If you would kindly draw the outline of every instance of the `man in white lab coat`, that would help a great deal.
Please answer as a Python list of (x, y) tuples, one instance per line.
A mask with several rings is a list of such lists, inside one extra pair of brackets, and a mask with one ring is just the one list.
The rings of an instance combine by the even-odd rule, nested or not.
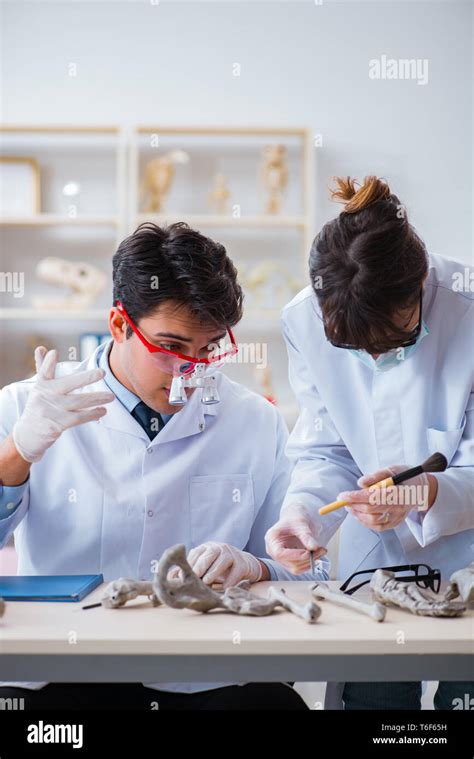
[[(81, 364), (57, 364), (57, 352), (38, 348), (35, 354), (38, 371), (36, 377), (4, 387), (0, 401), (0, 546), (14, 531), (19, 574), (58, 574), (103, 573), (106, 582), (121, 576), (150, 580), (153, 564), (171, 544), (185, 543), (192, 568), (208, 584), (218, 581), (229, 587), (243, 580), (296, 579), (265, 553), (264, 534), (277, 519), (289, 481), (291, 467), (284, 453), (287, 433), (282, 417), (272, 404), (213, 369), (236, 350), (231, 329), (241, 318), (242, 296), (235, 269), (222, 246), (179, 223), (163, 229), (147, 222), (121, 243), (113, 260), (114, 305), (108, 318), (112, 339)], [(26, 706), (96, 705), (148, 708), (151, 701), (158, 701), (161, 708), (306, 708), (297, 693), (286, 684), (170, 683), (89, 686), (23, 683)], [(3, 684), (0, 696), (18, 695), (15, 684)], [(320, 563), (320, 577), (327, 578), (327, 567)]]
[[(463, 264), (426, 253), (424, 245), (408, 222), (405, 210), (385, 183), (370, 176), (357, 191), (352, 180), (339, 180), (335, 198), (346, 202), (343, 214), (325, 225), (313, 244), (310, 259), (311, 285), (299, 293), (283, 311), (282, 323), (289, 356), (290, 381), (300, 406), (300, 415), (286, 448), (295, 465), (279, 521), (267, 534), (267, 552), (295, 573), (307, 570), (309, 549), (322, 556), (331, 537), (340, 528), (338, 577), (342, 580), (361, 570), (421, 563), (440, 570), (444, 581), (456, 570), (467, 566), (474, 558), (474, 406), (473, 379), (474, 273)], [(420, 682), (404, 683), (346, 684), (343, 695), (345, 709), (420, 709)], [(440, 474), (424, 474), (396, 488), (370, 491), (370, 486), (400, 469), (420, 464), (438, 450), (448, 459), (448, 469)], [(474, 683), (440, 683), (435, 700), (435, 708), (452, 709), (467, 692), (474, 697)], [(350, 501), (350, 506), (321, 516), (318, 508), (341, 498)], [(370, 571), (356, 581), (370, 580)]]

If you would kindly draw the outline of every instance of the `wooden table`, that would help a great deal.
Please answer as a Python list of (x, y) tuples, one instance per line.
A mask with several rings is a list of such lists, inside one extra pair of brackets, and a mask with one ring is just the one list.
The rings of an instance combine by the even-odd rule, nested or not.
[[(459, 618), (419, 617), (395, 608), (388, 608), (385, 622), (377, 623), (367, 617), (321, 600), (322, 616), (313, 626), (285, 611), (266, 617), (245, 617), (219, 611), (202, 614), (188, 610), (176, 610), (161, 606), (154, 609), (147, 599), (136, 599), (120, 609), (97, 608), (83, 611), (82, 606), (100, 601), (105, 584), (79, 603), (9, 602), (0, 624), (0, 681), (97, 682), (129, 682), (316, 681), (474, 680), (474, 615), (472, 609)], [(309, 599), (310, 582), (261, 582), (252, 588), (263, 595), (271, 584), (284, 588), (290, 597), (303, 602)], [(368, 592), (364, 588), (356, 597), (368, 600)]]

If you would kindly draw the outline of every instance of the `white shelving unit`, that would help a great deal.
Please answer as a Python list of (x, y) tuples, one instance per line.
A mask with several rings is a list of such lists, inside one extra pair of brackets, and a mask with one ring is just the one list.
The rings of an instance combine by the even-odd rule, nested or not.
[[(34, 158), (39, 168), (40, 212), (25, 216), (8, 216), (4, 208), (0, 208), (0, 272), (23, 272), (25, 295), (20, 298), (11, 293), (0, 291), (0, 386), (28, 374), (33, 370), (32, 355), (33, 343), (43, 342), (59, 348), (61, 358), (68, 358), (72, 347), (78, 348), (79, 335), (87, 330), (106, 331), (107, 308), (110, 304), (110, 292), (104, 292), (92, 309), (85, 311), (42, 310), (33, 306), (32, 295), (47, 295), (55, 297), (55, 290), (35, 278), (35, 266), (40, 259), (51, 256), (92, 263), (111, 273), (111, 257), (126, 231), (126, 141), (124, 131), (116, 126), (79, 126), (7, 125), (0, 130), (2, 156), (9, 157), (25, 156)], [(79, 182), (81, 190), (78, 200), (70, 202), (62, 195), (62, 187), (69, 181)]]
[[(129, 154), (130, 204), (129, 228), (133, 229), (142, 222), (151, 221), (159, 225), (182, 221), (221, 242), (236, 265), (246, 293), (246, 303), (243, 320), (236, 329), (238, 343), (260, 342), (266, 345), (274, 392), (290, 426), (297, 417), (297, 408), (287, 381), (287, 356), (279, 325), (280, 309), (293, 295), (287, 294), (264, 305), (259, 304), (246, 284), (262, 262), (274, 261), (289, 270), (293, 280), (298, 282), (297, 290), (307, 284), (307, 260), (311, 243), (315, 233), (314, 202), (314, 151), (311, 132), (307, 129), (267, 126), (252, 127), (180, 126), (154, 124), (138, 126), (131, 134), (131, 146)], [(190, 157), (189, 163), (176, 165), (173, 183), (163, 211), (158, 214), (145, 214), (140, 204), (140, 183), (147, 162), (168, 150), (183, 149)], [(258, 185), (258, 171), (264, 146), (273, 143), (283, 144), (286, 148), (289, 180), (280, 215), (268, 215), (264, 210), (265, 190)], [(238, 204), (240, 212), (236, 219), (230, 211), (225, 215), (210, 212), (206, 194), (211, 190), (213, 177), (218, 173), (224, 175), (230, 192), (229, 209)], [(258, 391), (263, 388), (257, 367), (236, 364), (226, 367), (226, 374)]]
[[(285, 228), (299, 231), (304, 267), (310, 245), (315, 233), (314, 180), (314, 151), (311, 130), (301, 127), (294, 128), (269, 126), (249, 127), (184, 126), (143, 125), (132, 131), (129, 158), (131, 225), (151, 220), (159, 223), (183, 220), (196, 227), (267, 230)], [(180, 148), (190, 153), (192, 159), (188, 165), (177, 167), (166, 211), (154, 216), (140, 212), (139, 195), (140, 178), (146, 161), (172, 148)], [(277, 215), (265, 214), (262, 209), (263, 189), (259, 198), (257, 191), (257, 170), (263, 146), (276, 142), (284, 144), (287, 149), (290, 172), (290, 192), (293, 214), (286, 211), (287, 199), (283, 201), (285, 212)], [(197, 167), (194, 175), (202, 182), (204, 178), (209, 182), (208, 190), (214, 173), (225, 173), (232, 191), (236, 168), (246, 185), (239, 184), (230, 199), (230, 205), (236, 200), (243, 209), (238, 219), (230, 215), (196, 212), (190, 205), (196, 205), (192, 191), (193, 167)], [(198, 202), (203, 207), (205, 202), (202, 190)], [(245, 177), (246, 167), (251, 170)], [(249, 190), (253, 192), (248, 200)]]
[[(41, 211), (28, 217), (0, 216), (0, 271), (25, 271), (26, 295), (20, 300), (0, 291), (0, 386), (25, 375), (31, 365), (31, 343), (42, 338), (65, 350), (77, 344), (79, 333), (91, 331), (106, 331), (106, 319), (112, 296), (109, 289), (88, 311), (46, 311), (32, 307), (31, 293), (54, 292), (36, 280), (33, 273), (36, 262), (47, 255), (90, 261), (111, 273), (111, 259), (119, 242), (142, 222), (151, 221), (160, 224), (182, 221), (223, 243), (237, 266), (244, 282), (250, 270), (263, 261), (279, 261), (303, 287), (307, 281), (307, 258), (315, 230), (314, 207), (314, 153), (311, 134), (306, 128), (169, 126), (152, 125), (126, 129), (115, 126), (53, 126), (12, 125), (1, 128), (2, 155), (35, 157), (39, 165), (41, 186)], [(286, 408), (292, 404), (286, 381), (286, 353), (279, 331), (279, 312), (283, 302), (273, 302), (262, 307), (252, 302), (252, 293), (248, 292), (244, 319), (236, 329), (238, 342), (266, 341), (278, 401)], [(191, 156), (188, 164), (176, 167), (174, 180), (163, 213), (145, 214), (139, 204), (139, 187), (145, 164), (152, 158), (175, 147), (184, 150)], [(257, 174), (263, 146), (276, 142), (286, 145), (289, 180), (281, 214), (269, 215), (264, 212), (264, 190), (258, 187)], [(210, 211), (206, 197), (216, 173), (225, 174), (231, 192), (230, 205), (237, 203), (241, 209), (239, 217)], [(63, 184), (72, 180), (80, 182), (82, 189), (79, 208), (72, 218), (60, 205), (60, 191)], [(236, 365), (229, 368), (232, 376), (259, 390), (258, 371)]]
[(96, 216), (81, 216), (74, 218), (65, 217), (59, 214), (46, 213), (42, 213), (26, 217), (10, 217), (0, 218), (0, 226), (11, 226), (15, 227), (28, 226), (42, 226), (65, 225), (79, 226), (84, 225), (103, 225), (115, 227), (120, 225), (120, 221), (116, 217)]

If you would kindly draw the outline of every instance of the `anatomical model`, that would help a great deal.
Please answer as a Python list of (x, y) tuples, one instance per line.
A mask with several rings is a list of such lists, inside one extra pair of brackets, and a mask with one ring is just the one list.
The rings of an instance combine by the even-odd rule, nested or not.
[(338, 605), (366, 615), (378, 622), (382, 622), (385, 618), (386, 610), (384, 606), (378, 602), (374, 603), (366, 603), (352, 597), (331, 589), (324, 583), (317, 583), (312, 589), (312, 595), (317, 600), (323, 599), (328, 600)]
[(174, 150), (149, 161), (145, 167), (143, 180), (141, 185), (140, 196), (141, 201), (145, 198), (145, 202), (143, 210), (146, 214), (152, 212), (157, 213), (162, 211), (164, 200), (171, 187), (174, 178), (175, 170), (174, 166), (178, 163), (183, 164), (188, 163), (189, 159), (189, 155), (183, 150)]
[(279, 214), (281, 211), (283, 193), (287, 185), (288, 179), (288, 171), (286, 159), (286, 149), (284, 145), (278, 144), (272, 144), (266, 146), (263, 151), (263, 160), (260, 170), (260, 178), (265, 187), (268, 192), (268, 197), (265, 209), (265, 212), (269, 214)]
[(209, 193), (208, 198), (209, 205), (213, 211), (214, 211), (218, 214), (225, 214), (228, 210), (228, 201), (230, 196), (230, 192), (228, 188), (226, 179), (223, 174), (219, 173), (214, 177), (214, 186)]
[(460, 596), (463, 602), (467, 604), (474, 602), (474, 561), (468, 567), (458, 570), (451, 575), (449, 584), (445, 593), (445, 599), (450, 600)]
[(90, 306), (107, 285), (107, 277), (104, 271), (86, 262), (74, 262), (59, 258), (47, 257), (38, 262), (36, 274), (40, 280), (56, 286), (69, 288), (72, 292), (61, 298), (48, 298), (37, 296), (33, 297), (33, 303), (38, 308), (50, 310), (63, 309), (69, 310), (80, 309), (85, 309)]
[(466, 610), (466, 605), (462, 602), (453, 601), (443, 598), (439, 600), (425, 590), (421, 589), (414, 583), (408, 583), (398, 580), (393, 572), (386, 570), (379, 569), (374, 574), (371, 580), (370, 585), (376, 599), (382, 603), (390, 605), (391, 604), (407, 610), (417, 615), (434, 616), (458, 616)]
[[(131, 579), (121, 578), (110, 583), (105, 590), (102, 600), (102, 605), (108, 608), (123, 606), (127, 601), (142, 595), (147, 596), (155, 607), (161, 604), (175, 608), (188, 608), (196, 611), (205, 612), (220, 608), (238, 614), (256, 616), (265, 616), (273, 613), (279, 606), (311, 623), (316, 622), (322, 611), (316, 603), (310, 601), (304, 605), (298, 604), (287, 597), (284, 591), (271, 587), (265, 598), (249, 591), (250, 582), (245, 580), (223, 592), (217, 592), (203, 582), (192, 570), (186, 558), (185, 545), (177, 545), (166, 550), (159, 562), (153, 581), (149, 582), (136, 581)], [(177, 566), (181, 570), (179, 579), (169, 579), (169, 571)]]

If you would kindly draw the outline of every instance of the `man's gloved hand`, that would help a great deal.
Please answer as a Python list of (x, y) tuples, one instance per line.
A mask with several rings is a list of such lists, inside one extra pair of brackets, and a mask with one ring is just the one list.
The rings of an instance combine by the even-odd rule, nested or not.
[(345, 508), (366, 527), (376, 531), (383, 531), (396, 528), (403, 521), (411, 510), (426, 511), (429, 507), (429, 482), (427, 474), (423, 473), (398, 485), (385, 488), (370, 487), (379, 481), (409, 469), (407, 465), (393, 465), (360, 478), (356, 483), (363, 489), (356, 491), (344, 491), (337, 496), (337, 500), (346, 500), (351, 502)]
[(259, 582), (264, 571), (259, 560), (251, 554), (226, 543), (210, 541), (202, 544), (190, 550), (187, 559), (194, 572), (207, 584), (220, 583), (226, 588), (234, 586), (244, 579), (254, 582)]
[(318, 543), (318, 526), (313, 520), (306, 506), (300, 503), (293, 503), (283, 509), (280, 520), (271, 528), (267, 532), (265, 536), (265, 542), (267, 553), (293, 574), (301, 574), (311, 568), (309, 552), (313, 550), (315, 561), (327, 553), (327, 549)]
[(64, 430), (87, 422), (97, 420), (107, 414), (103, 404), (110, 403), (116, 397), (110, 392), (96, 392), (74, 393), (74, 391), (96, 382), (103, 378), (104, 374), (103, 370), (97, 369), (74, 373), (60, 378), (54, 379), (58, 355), (56, 350), (47, 351), (43, 346), (35, 348), (35, 359), (37, 371), (37, 379), (31, 390), (22, 415), (13, 427), (12, 435), (15, 446), (22, 458), (30, 464), (39, 461), (50, 446), (54, 443)]

